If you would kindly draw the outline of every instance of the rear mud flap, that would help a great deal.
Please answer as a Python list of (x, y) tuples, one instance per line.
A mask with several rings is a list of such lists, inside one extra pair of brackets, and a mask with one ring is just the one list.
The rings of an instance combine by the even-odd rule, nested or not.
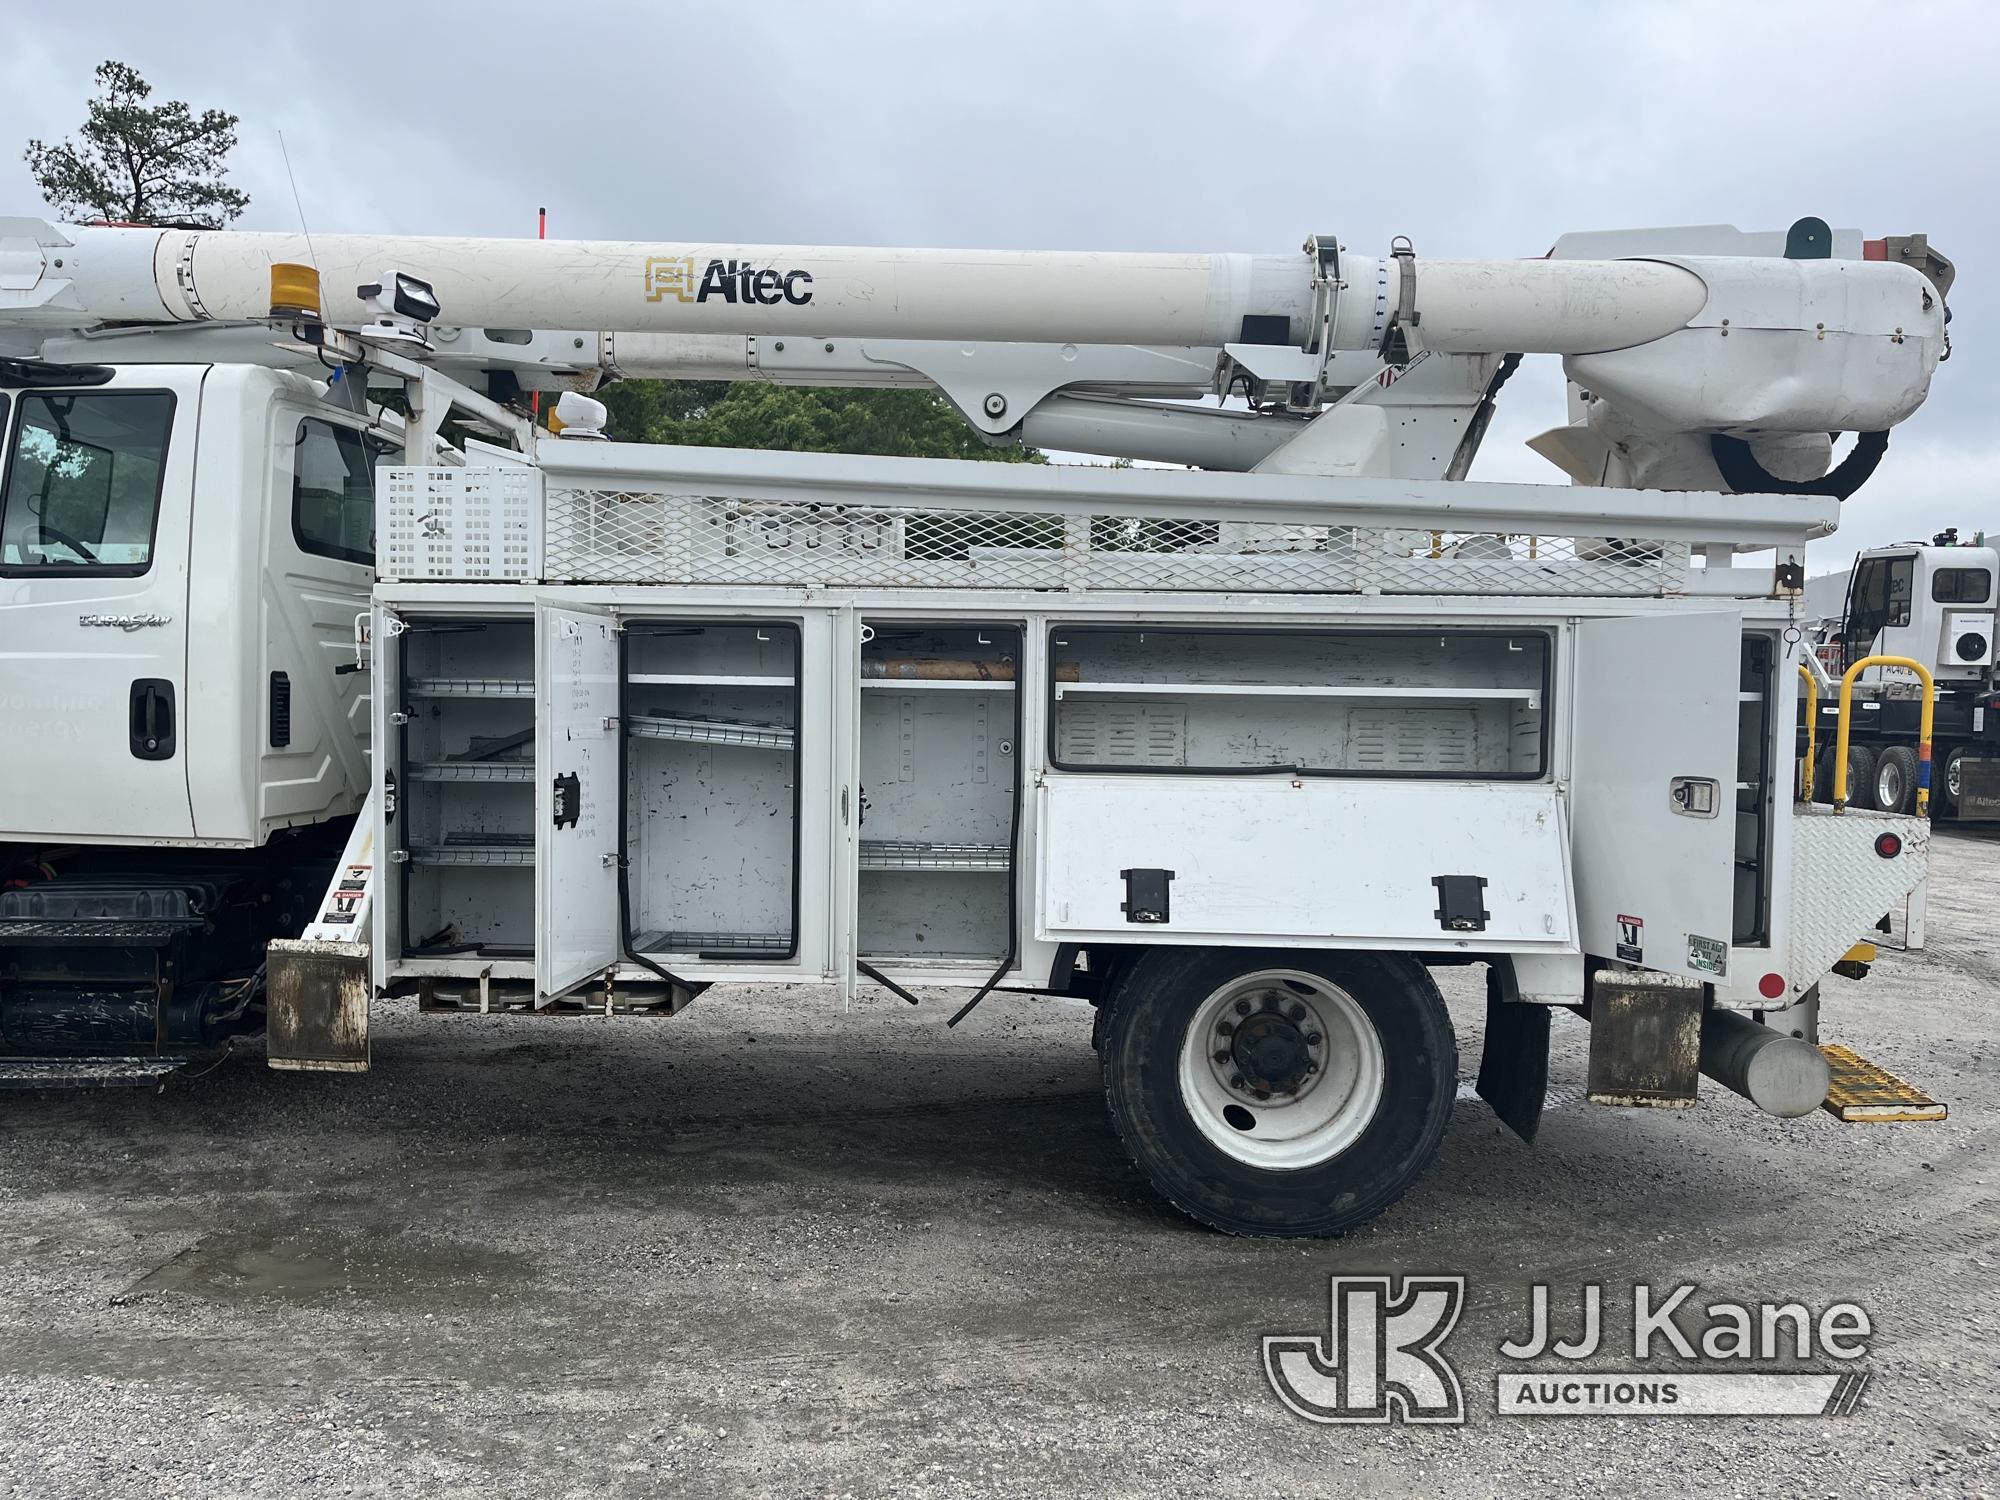
[(361, 1072), (369, 1069), (369, 950), (366, 944), (305, 940), (279, 940), (269, 944), (267, 960), (267, 1058), (270, 1067), (287, 1070)]

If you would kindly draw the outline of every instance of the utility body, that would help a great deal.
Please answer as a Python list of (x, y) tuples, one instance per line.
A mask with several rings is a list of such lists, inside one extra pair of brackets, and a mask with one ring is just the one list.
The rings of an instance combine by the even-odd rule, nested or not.
[[(0, 402), (7, 410), (0, 569), (18, 767), (0, 901), (0, 1033), (18, 1080), (145, 1075), (260, 1021), (276, 1068), (365, 1069), (371, 1005), (411, 994), (428, 1010), (674, 1014), (714, 982), (956, 990), (954, 1025), (997, 987), (1092, 1000), (1112, 1122), (1155, 1187), (1199, 1219), (1240, 1233), (1337, 1233), (1392, 1203), (1433, 1155), (1456, 1094), (1456, 1043), (1431, 970), (1481, 964), (1490, 992), (1480, 1092), (1526, 1138), (1540, 1117), (1552, 1006), (1592, 1019), (1591, 1096), (1608, 1104), (1691, 1105), (1702, 1072), (1779, 1116), (1813, 1110), (1829, 1093), (1816, 1027), (1825, 976), (1866, 972), (1857, 936), (1923, 884), (1924, 819), (1797, 799), (1803, 565), (1943, 357), (1949, 266), (1920, 235), (1872, 241), (1810, 219), (1770, 236), (1714, 227), (1565, 237), (1544, 261), (1425, 262), (1404, 242), (1366, 258), (1321, 235), (1296, 256), (1085, 256), (237, 235), (0, 221)], [(984, 434), (1193, 467), (1070, 467), (652, 447), (604, 441), (599, 379), (640, 374), (937, 388)], [(1569, 486), (1466, 480), (1505, 379), (1531, 353), (1564, 359), (1571, 419), (1534, 440)], [(526, 390), (560, 393), (550, 431), (525, 419)], [(1832, 463), (1836, 432), (1861, 432), (1856, 457)]]

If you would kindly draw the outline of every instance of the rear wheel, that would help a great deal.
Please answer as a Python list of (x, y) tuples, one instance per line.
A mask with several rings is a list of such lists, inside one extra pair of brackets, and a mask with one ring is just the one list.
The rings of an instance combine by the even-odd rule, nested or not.
[(1112, 1121), (1135, 1161), (1159, 1193), (1191, 1216), (1226, 1232), (1268, 1236), (1321, 1236), (1341, 1233), (1374, 1217), (1408, 1189), (1436, 1154), (1455, 1094), (1457, 1058), (1449, 1017), (1429, 973), (1412, 960), (1384, 955), (1159, 948), (1137, 960), (1110, 998), (1101, 1061)]
[(1891, 813), (1905, 813), (1913, 803), (1917, 764), (1914, 752), (1905, 746), (1888, 746), (1880, 752), (1872, 777), (1873, 801), (1876, 810)]
[(1850, 744), (1847, 757), (1847, 798), (1852, 805), (1868, 807), (1872, 792), (1872, 779), (1876, 761), (1875, 751), (1864, 745)]
[(1966, 755), (1966, 746), (1951, 748), (1943, 755), (1941, 772), (1938, 783), (1943, 810), (1950, 815), (1956, 815), (1962, 788), (1963, 762)]

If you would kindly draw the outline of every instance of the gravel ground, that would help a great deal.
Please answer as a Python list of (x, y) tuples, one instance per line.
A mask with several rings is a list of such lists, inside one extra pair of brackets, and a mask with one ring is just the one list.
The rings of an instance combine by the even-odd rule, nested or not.
[[(1687, 1113), (1601, 1111), (1580, 1102), (1587, 1030), (1557, 1027), (1551, 1109), (1532, 1153), (1466, 1096), (1434, 1168), (1411, 1195), (1369, 1229), (1334, 1243), (1240, 1242), (1198, 1229), (1155, 1201), (1108, 1133), (1081, 1005), (998, 996), (953, 1034), (942, 1009), (766, 990), (711, 995), (675, 1021), (433, 1018), (394, 1004), (378, 1015), (374, 1071), (358, 1078), (272, 1074), (252, 1050), (161, 1095), (0, 1096), (0, 1493), (30, 1496), (1155, 1494), (1991, 1494), (2000, 1488), (1994, 1337), (2000, 1312), (1995, 985), (2000, 842), (1938, 841), (1929, 951), (1887, 955), (1864, 985), (1832, 981), (1824, 1031), (1952, 1102), (1948, 1123), (1877, 1128), (1770, 1120), (1720, 1089)], [(1835, 1419), (1498, 1418), (1491, 1402), (1499, 1341), (1522, 1330), (1528, 1283), (1550, 1281), (1559, 1310), (1590, 1280), (1621, 1302), (1635, 1279), (1748, 1299), (1859, 1300), (1873, 1316), (1872, 1384), (1858, 1413)], [(1325, 1331), (1329, 1273), (1465, 1274), (1470, 1304), (1448, 1347), (1464, 1377), (1471, 1414), (1461, 1428), (1312, 1427), (1283, 1411), (1260, 1375), (1259, 1334)], [(1446, 975), (1469, 1076), (1481, 1012), (1473, 975)]]

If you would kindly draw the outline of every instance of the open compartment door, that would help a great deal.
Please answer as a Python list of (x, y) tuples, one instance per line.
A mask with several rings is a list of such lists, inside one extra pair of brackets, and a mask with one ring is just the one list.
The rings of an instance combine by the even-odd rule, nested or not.
[(536, 817), (536, 972), (538, 1004), (554, 999), (616, 964), (622, 951), (618, 877), (624, 797), (621, 774), (619, 637), (609, 612), (544, 606), (537, 612)]
[(1573, 857), (1581, 946), (1587, 954), (1708, 982), (1725, 982), (1733, 922), (1737, 740), (1742, 620), (1736, 612), (1707, 612), (1583, 621), (1576, 626), (1571, 784)]

